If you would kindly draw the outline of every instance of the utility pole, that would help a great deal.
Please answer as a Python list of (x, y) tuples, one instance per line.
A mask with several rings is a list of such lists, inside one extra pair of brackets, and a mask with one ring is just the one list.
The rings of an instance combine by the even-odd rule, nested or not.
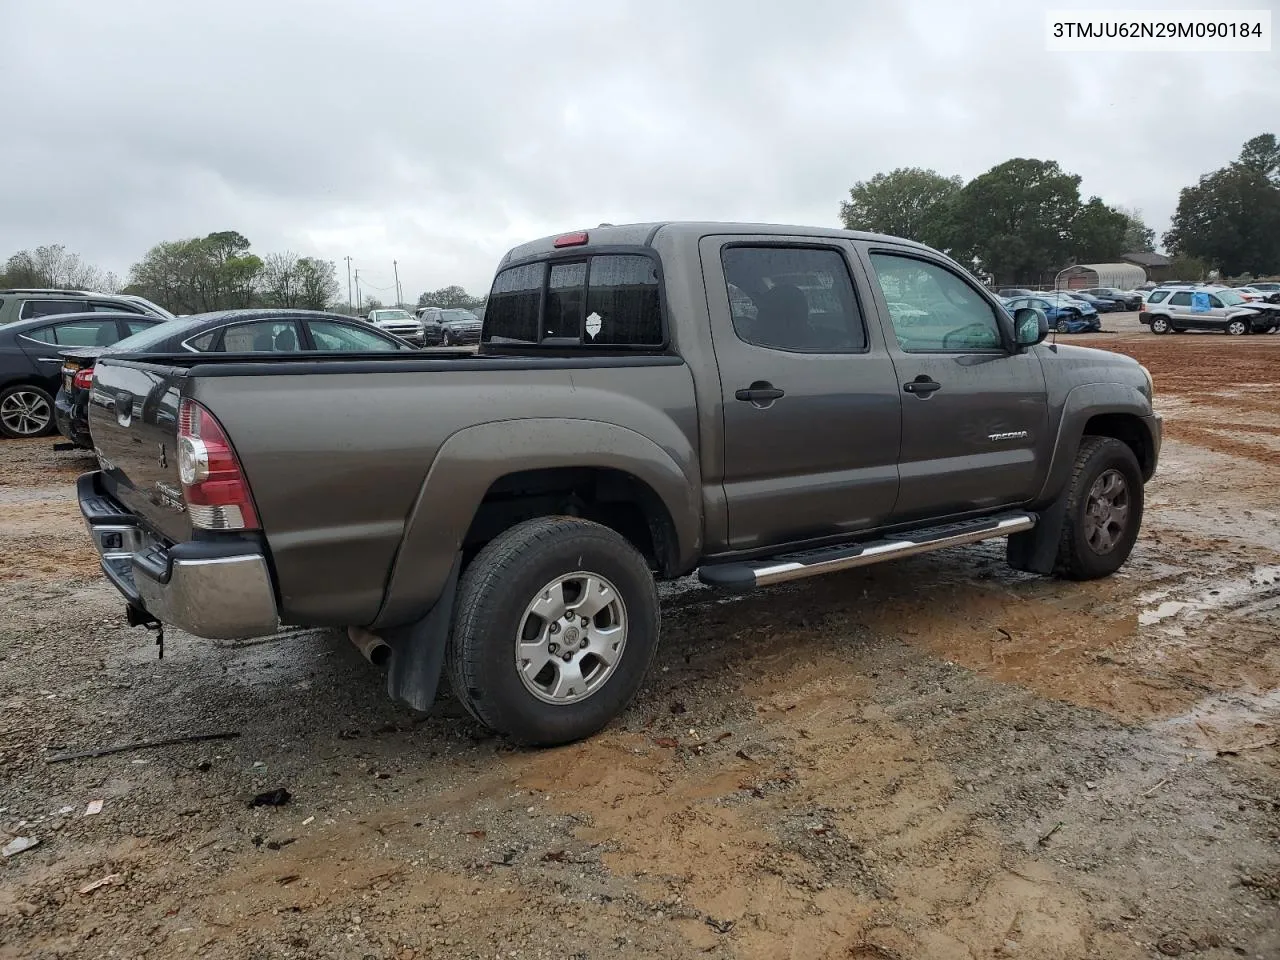
[(348, 276), (348, 311), (351, 312), (354, 306), (352, 295), (352, 269), (351, 265), (352, 259), (350, 255), (343, 258), (346, 260)]
[(397, 299), (396, 304), (398, 307), (403, 305), (403, 300), (402, 291), (400, 286), (400, 282), (398, 278), (398, 262), (393, 259), (393, 268), (395, 275), (395, 282)]
[(357, 267), (355, 271), (356, 310), (358, 316), (362, 311), (361, 296), (359, 284), (359, 271)]

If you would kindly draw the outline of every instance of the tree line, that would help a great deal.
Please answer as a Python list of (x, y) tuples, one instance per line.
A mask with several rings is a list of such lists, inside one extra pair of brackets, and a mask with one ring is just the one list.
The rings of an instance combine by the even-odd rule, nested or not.
[[(899, 168), (856, 183), (839, 209), (844, 227), (906, 237), (945, 251), (1001, 285), (1029, 281), (1074, 263), (1114, 262), (1127, 253), (1154, 251), (1155, 233), (1142, 221), (1141, 211), (1110, 206), (1097, 196), (1081, 199), (1079, 176), (1063, 170), (1056, 161), (1018, 158), (1005, 161), (969, 181), (920, 167)], [(1213, 267), (1226, 276), (1280, 272), (1280, 150), (1272, 133), (1248, 140), (1238, 161), (1200, 178), (1198, 185), (1182, 190), (1172, 227), (1163, 237), (1166, 248), (1174, 257), (1173, 271), (1187, 274), (1183, 279), (1198, 279)]]
[[(333, 262), (288, 251), (260, 255), (252, 251), (249, 239), (235, 230), (211, 232), (208, 236), (159, 242), (130, 268), (126, 284), (58, 244), (19, 251), (8, 258), (0, 272), (0, 287), (57, 288), (140, 295), (179, 315), (251, 307), (275, 307), (346, 311), (348, 306)], [(474, 297), (457, 285), (423, 293), (418, 299), (418, 306), (466, 307), (473, 309), (483, 306), (484, 298)], [(360, 306), (365, 310), (383, 306), (376, 298), (365, 298)]]

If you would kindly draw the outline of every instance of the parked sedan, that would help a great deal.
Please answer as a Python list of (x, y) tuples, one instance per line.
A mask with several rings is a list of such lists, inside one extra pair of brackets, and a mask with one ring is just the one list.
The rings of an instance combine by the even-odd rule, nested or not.
[(1061, 290), (1056, 292), (1078, 302), (1090, 305), (1099, 313), (1110, 313), (1124, 308), (1114, 300), (1093, 295), (1080, 290)]
[(1129, 310), (1138, 310), (1143, 300), (1137, 291), (1123, 291), (1117, 288), (1100, 287), (1084, 289), (1078, 292), (1102, 299), (1111, 301), (1118, 305), (1116, 309)]
[(80, 447), (93, 448), (88, 428), (88, 403), (93, 381), (93, 367), (98, 357), (110, 353), (164, 354), (190, 352), (231, 353), (292, 353), (311, 352), (369, 354), (415, 349), (408, 342), (346, 315), (310, 311), (258, 309), (212, 313), (176, 318), (106, 347), (84, 347), (62, 351), (61, 382), (55, 404), (59, 432)]
[(1256, 282), (1234, 289), (1242, 295), (1248, 294), (1248, 299), (1255, 301), (1260, 301), (1272, 304), (1280, 304), (1280, 283), (1266, 282)]
[(60, 386), (62, 361), (59, 348), (83, 346), (106, 347), (164, 322), (159, 317), (129, 312), (112, 313), (95, 311), (76, 313), (46, 314), (0, 326), (0, 436), (11, 438), (39, 437), (53, 432), (55, 428), (54, 397)]
[(1019, 309), (1029, 307), (1041, 310), (1045, 315), (1051, 327), (1060, 333), (1073, 333), (1096, 332), (1101, 330), (1101, 324), (1095, 309), (1087, 303), (1059, 294), (1052, 293), (1030, 297), (1015, 298), (1009, 301), (1008, 309), (1011, 313)]

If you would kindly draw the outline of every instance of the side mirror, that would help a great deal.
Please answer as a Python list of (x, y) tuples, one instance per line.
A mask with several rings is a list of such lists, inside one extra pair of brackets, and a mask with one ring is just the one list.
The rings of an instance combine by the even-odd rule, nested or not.
[(1016, 344), (1021, 347), (1029, 347), (1041, 343), (1048, 335), (1050, 331), (1049, 325), (1045, 314), (1037, 308), (1031, 307), (1018, 308), (1014, 315), (1015, 339)]

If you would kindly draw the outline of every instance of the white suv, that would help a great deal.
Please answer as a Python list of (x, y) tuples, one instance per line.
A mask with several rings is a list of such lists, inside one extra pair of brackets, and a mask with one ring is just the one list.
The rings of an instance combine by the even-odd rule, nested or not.
[(1205, 330), (1224, 331), (1230, 335), (1272, 332), (1280, 325), (1280, 311), (1269, 309), (1260, 304), (1249, 304), (1238, 294), (1228, 288), (1184, 287), (1169, 287), (1152, 290), (1139, 316), (1140, 323), (1149, 325), (1153, 333), (1160, 334), (1190, 330)]

